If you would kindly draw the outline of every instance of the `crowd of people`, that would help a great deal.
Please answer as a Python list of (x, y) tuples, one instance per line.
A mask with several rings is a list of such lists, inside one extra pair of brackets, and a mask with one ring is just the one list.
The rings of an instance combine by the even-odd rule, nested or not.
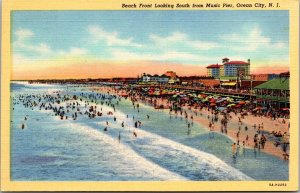
[[(185, 119), (189, 135), (191, 132), (191, 127), (194, 122), (194, 116), (203, 123), (200, 119), (206, 117), (207, 119), (209, 132), (219, 132), (224, 134), (228, 134), (235, 139), (236, 146), (240, 147), (242, 144), (244, 148), (251, 147), (256, 151), (263, 151), (273, 153), (273, 148), (280, 152), (277, 155), (281, 154), (284, 159), (288, 159), (289, 155), (288, 145), (289, 147), (289, 111), (285, 108), (277, 108), (276, 105), (268, 104), (264, 102), (256, 99), (246, 99), (249, 101), (236, 108), (237, 105), (227, 106), (226, 100), (220, 103), (215, 102), (217, 99), (213, 101), (215, 105), (212, 106), (209, 99), (204, 102), (198, 100), (194, 101), (192, 97), (183, 99), (179, 98), (174, 99), (172, 96), (160, 96), (150, 95), (141, 89), (122, 89), (113, 87), (110, 89), (117, 93), (126, 93), (126, 96), (133, 101), (139, 101), (152, 106), (157, 109), (169, 109), (170, 119), (172, 115), (181, 119)], [(264, 122), (258, 122), (263, 118), (269, 120), (268, 128), (264, 128)], [(270, 125), (277, 127), (277, 131), (271, 132)], [(208, 98), (212, 98), (215, 96), (205, 96)], [(279, 135), (284, 132), (284, 137)], [(253, 119), (258, 121), (251, 122)], [(223, 97), (218, 96), (220, 100)], [(268, 146), (266, 151), (266, 142)], [(237, 101), (241, 101), (240, 97)], [(276, 135), (276, 139), (272, 137)], [(264, 107), (261, 106), (264, 103)], [(228, 126), (230, 123), (230, 129)]]
[[(116, 122), (117, 118), (115, 114), (120, 101), (124, 98), (131, 101), (132, 108), (138, 112), (140, 111), (140, 103), (152, 106), (156, 109), (168, 109), (170, 119), (179, 118), (186, 121), (187, 135), (190, 135), (195, 121), (207, 125), (210, 132), (220, 132), (233, 138), (235, 142), (232, 145), (232, 152), (235, 157), (236, 151), (242, 144), (243, 148), (252, 147), (255, 151), (265, 150), (270, 141), (275, 148), (281, 147), (284, 160), (289, 158), (289, 141), (288, 128), (283, 131), (279, 130), (269, 131), (273, 128), (264, 128), (264, 122), (253, 122), (249, 123), (248, 117), (253, 117), (257, 120), (264, 118), (276, 123), (289, 126), (288, 120), (289, 116), (288, 112), (277, 109), (273, 105), (268, 105), (263, 108), (258, 108), (258, 104), (253, 101), (256, 99), (249, 99), (249, 102), (240, 105), (240, 109), (229, 105), (226, 99), (219, 103), (215, 102), (219, 99), (214, 99), (213, 103), (209, 100), (198, 100), (196, 101), (191, 98), (186, 97), (183, 99), (179, 97), (174, 99), (172, 96), (151, 96), (141, 89), (123, 88), (115, 86), (98, 86), (90, 88), (91, 92), (80, 92), (70, 95), (61, 91), (57, 91), (51, 94), (47, 93), (39, 94), (17, 95), (13, 97), (13, 105), (22, 104), (25, 108), (49, 111), (55, 116), (59, 117), (60, 120), (76, 120), (80, 117), (85, 117), (89, 119), (94, 119), (98, 117), (107, 117), (106, 124), (102, 131), (108, 132), (110, 121)], [(128, 118), (132, 118), (132, 124), (135, 129), (132, 133), (133, 137), (138, 137), (137, 129), (142, 127), (142, 122), (134, 117), (134, 115), (127, 115), (125, 120), (119, 120), (123, 129)], [(21, 129), (25, 129), (28, 117), (24, 117), (24, 121), (21, 124)], [(102, 107), (104, 105), (112, 108), (108, 111), (104, 111)], [(119, 133), (117, 140), (121, 141), (121, 133)], [(206, 98), (210, 99), (214, 96), (205, 96)], [(146, 119), (150, 119), (150, 115), (146, 115)]]
[[(121, 97), (113, 94), (107, 93), (106, 94), (93, 92), (82, 92), (77, 94), (71, 95), (66, 94), (61, 91), (57, 91), (51, 94), (46, 93), (42, 94), (21, 94), (13, 96), (12, 99), (13, 110), (15, 110), (15, 105), (23, 105), (27, 109), (32, 110), (36, 110), (50, 112), (54, 116), (62, 120), (71, 120), (75, 121), (79, 118), (83, 118), (94, 119), (98, 117), (106, 117), (105, 125), (103, 131), (107, 132), (109, 128), (111, 121), (117, 122), (117, 117), (113, 114), (117, 111), (116, 107), (122, 99)], [(132, 114), (132, 123), (135, 128), (132, 132), (133, 136), (137, 138), (137, 129), (142, 127), (142, 122), (139, 120), (135, 120), (135, 118)], [(22, 130), (26, 128), (26, 123), (30, 115), (25, 115), (24, 119), (21, 123), (21, 128)], [(127, 115), (126, 120), (121, 120), (121, 127), (123, 128), (128, 125), (130, 115)], [(103, 105), (111, 107), (112, 111), (110, 110), (104, 110)], [(119, 133), (118, 140), (121, 141), (121, 133)], [(147, 116), (148, 120), (150, 117), (148, 114)], [(136, 106), (134, 103), (133, 101), (133, 106)], [(139, 108), (138, 104), (137, 108)]]

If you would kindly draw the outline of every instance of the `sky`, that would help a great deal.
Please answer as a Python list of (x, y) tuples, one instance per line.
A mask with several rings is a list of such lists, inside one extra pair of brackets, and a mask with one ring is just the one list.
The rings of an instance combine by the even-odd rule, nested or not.
[(212, 64), (220, 64), (225, 56), (231, 60), (239, 60), (246, 61), (251, 58), (251, 73), (277, 73), (289, 70), (289, 11), (200, 11), (196, 10), (190, 11), (179, 10), (171, 11), (149, 10), (145, 11), (139, 10), (136, 11), (12, 11), (12, 27), (11, 34), (13, 66), (12, 79), (36, 79), (85, 78), (134, 77), (144, 72), (162, 74), (166, 71), (171, 70), (182, 76), (197, 75), (206, 75), (206, 66)]

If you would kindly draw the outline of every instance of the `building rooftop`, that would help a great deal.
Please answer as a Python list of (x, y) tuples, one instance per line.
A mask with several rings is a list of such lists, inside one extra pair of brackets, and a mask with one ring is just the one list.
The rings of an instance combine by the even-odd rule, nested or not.
[(259, 85), (253, 88), (256, 89), (269, 89), (286, 90), (290, 90), (289, 85), (289, 78), (285, 77), (286, 78), (275, 78), (271, 80)]
[(220, 80), (212, 79), (202, 79), (198, 81), (202, 83), (203, 83), (204, 86), (215, 86), (220, 85)]
[(290, 72), (288, 71), (289, 72), (280, 73), (279, 76), (282, 77), (290, 77)]
[(217, 64), (216, 64), (212, 64), (206, 67), (207, 68), (220, 68), (222, 66)]
[(224, 63), (224, 65), (230, 64), (233, 65), (237, 65), (244, 64), (249, 65), (249, 63), (242, 61), (232, 61)]

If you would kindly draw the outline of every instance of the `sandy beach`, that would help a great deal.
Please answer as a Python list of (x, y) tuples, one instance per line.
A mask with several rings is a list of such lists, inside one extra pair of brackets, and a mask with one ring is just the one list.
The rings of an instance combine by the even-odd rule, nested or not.
[[(229, 120), (227, 126), (227, 134), (223, 133), (237, 143), (239, 143), (239, 147), (243, 147), (252, 149), (257, 152), (261, 151), (278, 157), (284, 160), (284, 152), (281, 145), (276, 145), (275, 138), (272, 134), (272, 132), (281, 132), (282, 134), (286, 133), (285, 139), (289, 137), (289, 119), (278, 118), (274, 120), (270, 117), (260, 116), (256, 116), (249, 113), (245, 116), (243, 116), (239, 113), (236, 114), (230, 111), (229, 116)], [(177, 115), (178, 117), (182, 116), (182, 120), (188, 123), (197, 123), (205, 127), (208, 131), (221, 133), (221, 126), (220, 119), (222, 118), (222, 114), (218, 116), (219, 121), (213, 123), (213, 127), (209, 128), (209, 125), (212, 119), (212, 114), (210, 109), (206, 108), (199, 109), (199, 108), (186, 105), (182, 106), (183, 111), (187, 113), (187, 120), (184, 112), (181, 116), (179, 112)], [(170, 101), (166, 98), (160, 97), (155, 97), (155, 105), (153, 101), (151, 102), (151, 97), (142, 98), (137, 95), (130, 99), (138, 102), (153, 106), (160, 106), (162, 105), (166, 108), (171, 105)], [(254, 138), (255, 134), (260, 134), (263, 133), (267, 139), (265, 144), (263, 149), (260, 144), (255, 148)], [(102, 92), (108, 92), (116, 94), (120, 96), (126, 90), (119, 90), (117, 91), (108, 87), (103, 87), (97, 88), (93, 87), (92, 90), (98, 90)], [(171, 112), (171, 116), (176, 116), (174, 111)], [(257, 136), (260, 138), (260, 135)], [(243, 146), (243, 142), (245, 143)], [(240, 123), (239, 118), (241, 121)]]

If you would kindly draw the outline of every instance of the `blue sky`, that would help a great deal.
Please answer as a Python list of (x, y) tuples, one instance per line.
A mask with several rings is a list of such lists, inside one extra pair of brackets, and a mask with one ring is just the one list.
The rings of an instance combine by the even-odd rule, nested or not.
[(37, 66), (33, 64), (42, 61), (50, 61), (42, 65), (56, 65), (54, 61), (72, 61), (77, 59), (88, 61), (154, 61), (160, 63), (178, 63), (186, 65), (197, 65), (204, 66), (214, 63), (220, 63), (223, 57), (227, 57), (233, 60), (246, 60), (250, 58), (252, 62), (257, 64), (253, 68), (271, 67), (275, 65), (288, 66), (289, 62), (289, 15), (287, 11), (162, 11), (155, 11), (13, 11), (12, 16), (12, 36), (14, 65), (20, 69), (30, 65)]

